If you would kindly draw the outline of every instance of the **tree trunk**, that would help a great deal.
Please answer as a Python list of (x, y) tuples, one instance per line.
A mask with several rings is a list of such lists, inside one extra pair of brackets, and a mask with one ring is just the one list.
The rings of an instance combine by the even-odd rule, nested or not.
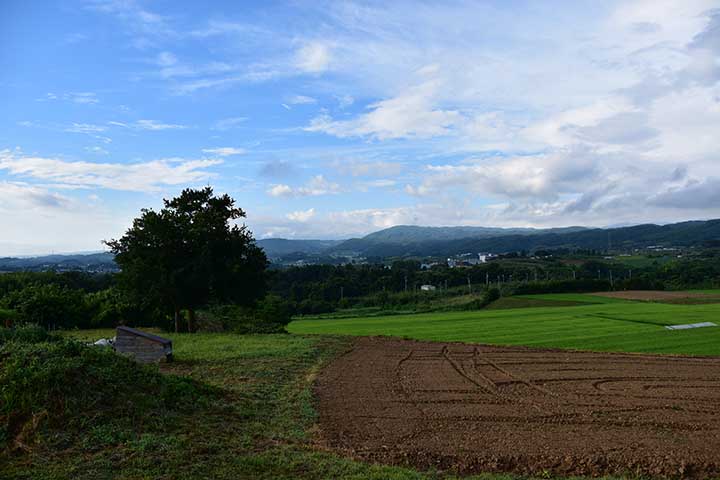
[(174, 321), (175, 333), (178, 333), (179, 331), (179, 322), (180, 310), (177, 308), (176, 307), (174, 314)]
[(189, 333), (195, 333), (196, 329), (196, 321), (195, 310), (189, 307), (188, 312), (188, 329)]

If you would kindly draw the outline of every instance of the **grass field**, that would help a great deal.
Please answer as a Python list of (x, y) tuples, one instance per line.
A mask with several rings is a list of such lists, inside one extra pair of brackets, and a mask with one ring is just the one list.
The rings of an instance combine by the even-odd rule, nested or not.
[[(163, 431), (138, 431), (133, 435), (118, 436), (112, 424), (95, 424), (89, 411), (87, 436), (81, 444), (70, 444), (59, 450), (43, 449), (41, 442), (31, 445), (29, 452), (0, 456), (0, 478), (23, 480), (91, 480), (102, 479), (125, 480), (158, 479), (174, 480), (223, 479), (353, 479), (426, 480), (456, 478), (445, 474), (363, 463), (315, 448), (312, 431), (316, 414), (312, 402), (311, 386), (317, 372), (325, 362), (347, 350), (349, 343), (347, 338), (326, 336), (205, 334), (164, 334), (173, 340), (175, 361), (160, 368), (165, 373), (186, 376), (218, 388), (219, 395), (209, 406), (200, 408), (190, 416), (180, 417)], [(85, 341), (114, 336), (114, 330), (88, 330), (65, 333)], [(517, 477), (506, 475), (484, 475), (476, 478), (492, 480), (509, 480)]]
[[(174, 341), (175, 362), (160, 367), (164, 373), (186, 376), (217, 388), (220, 393), (213, 402), (159, 431), (139, 431), (131, 436), (116, 436), (112, 425), (91, 425), (85, 442), (50, 451), (37, 444), (28, 452), (0, 458), (0, 478), (32, 480), (89, 479), (304, 479), (447, 479), (446, 474), (367, 464), (316, 448), (312, 439), (316, 415), (312, 401), (312, 381), (324, 363), (349, 349), (349, 337), (330, 335), (165, 334)], [(720, 320), (720, 304), (696, 305), (671, 305), (648, 302), (635, 302), (594, 296), (569, 294), (516, 297), (515, 305), (523, 308), (480, 311), (331, 319), (305, 319), (294, 321), (289, 328), (294, 333), (404, 336), (421, 339), (570, 348), (592, 350), (720, 355), (720, 328), (668, 332), (663, 325)], [(114, 335), (112, 329), (65, 333), (85, 341)], [(513, 476), (488, 474), (477, 478), (493, 480), (518, 478)]]
[(720, 355), (720, 327), (678, 331), (669, 331), (663, 328), (667, 325), (714, 321), (720, 324), (720, 303), (697, 305), (673, 305), (660, 303), (627, 301), (590, 295), (568, 294), (549, 294), (517, 297), (529, 301), (557, 302), (561, 305), (567, 302), (576, 302), (582, 305), (502, 309), (467, 312), (450, 312), (365, 318), (325, 319), (303, 319), (292, 322), (288, 330), (294, 333), (314, 334), (371, 335), (387, 335), (427, 340), (468, 342), (605, 351), (642, 352), (701, 355)]

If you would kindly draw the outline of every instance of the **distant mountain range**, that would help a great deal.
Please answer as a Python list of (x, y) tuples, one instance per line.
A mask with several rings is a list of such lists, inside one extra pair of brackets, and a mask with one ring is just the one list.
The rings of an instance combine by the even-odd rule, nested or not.
[(117, 271), (118, 268), (114, 261), (114, 255), (110, 253), (84, 253), (62, 255), (50, 255), (34, 257), (25, 257), (21, 258), (9, 257), (0, 258), (0, 272), (5, 271), (41, 271), (50, 270), (65, 271), (78, 270), (102, 272), (108, 272)]
[[(341, 262), (343, 257), (387, 258), (392, 257), (446, 257), (466, 253), (500, 253), (565, 248), (571, 249), (618, 250), (624, 251), (652, 246), (667, 247), (720, 246), (720, 219), (704, 221), (691, 221), (665, 225), (650, 224), (606, 229), (577, 227), (539, 229), (521, 228), (397, 226), (375, 232), (360, 238), (345, 240), (319, 240), (263, 239), (257, 242), (271, 260), (290, 263), (304, 259), (311, 259), (315, 263)], [(110, 272), (118, 270), (111, 253), (92, 253), (88, 254), (56, 255), (18, 258), (11, 257), (0, 258), (0, 271), (43, 270)]]
[(357, 255), (367, 257), (448, 256), (464, 253), (499, 253), (564, 248), (605, 250), (609, 248), (619, 250), (654, 246), (677, 247), (700, 246), (711, 242), (720, 242), (720, 220), (692, 221), (666, 225), (649, 224), (607, 229), (578, 227), (540, 229), (522, 228), (452, 227), (397, 226), (372, 233), (364, 237), (331, 243), (325, 248), (322, 241), (287, 240), (273, 239), (273, 243), (263, 239), (258, 243), (271, 258), (291, 254), (326, 255)]
[(296, 253), (313, 254), (319, 254), (332, 248), (343, 242), (342, 240), (297, 240), (289, 239), (271, 238), (256, 241), (257, 245), (263, 248), (267, 256), (272, 257), (282, 256)]
[(477, 239), (498, 238), (512, 236), (527, 236), (545, 234), (555, 234), (572, 233), (587, 230), (583, 227), (550, 228), (548, 229), (473, 227), (462, 226), (456, 227), (397, 226), (372, 233), (359, 239), (351, 239), (341, 243), (332, 249), (336, 252), (346, 251), (372, 255), (372, 252), (390, 249), (397, 252), (405, 248), (422, 249), (431, 244), (449, 243), (471, 239)]

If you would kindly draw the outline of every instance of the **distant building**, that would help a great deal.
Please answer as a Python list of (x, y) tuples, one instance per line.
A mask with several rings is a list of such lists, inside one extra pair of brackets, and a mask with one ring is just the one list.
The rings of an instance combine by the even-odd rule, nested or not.
[(421, 264), (420, 268), (423, 270), (428, 270), (435, 266), (440, 265), (440, 263), (436, 262), (433, 262), (429, 263), (421, 263)]
[(420, 287), (421, 291), (435, 291), (436, 289), (437, 288), (433, 285), (426, 284), (428, 285), (423, 285)]

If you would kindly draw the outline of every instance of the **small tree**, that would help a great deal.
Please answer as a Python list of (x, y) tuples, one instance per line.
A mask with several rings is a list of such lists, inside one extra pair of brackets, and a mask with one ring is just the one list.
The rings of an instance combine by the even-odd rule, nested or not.
[(236, 207), (233, 199), (226, 194), (215, 198), (212, 187), (200, 189), (185, 189), (179, 197), (164, 201), (164, 208), (157, 212), (144, 208), (140, 217), (135, 219), (131, 228), (119, 239), (105, 242), (116, 256), (115, 260), (120, 267), (119, 287), (136, 299), (153, 303), (174, 315), (175, 331), (179, 331), (179, 319), (181, 310), (188, 310), (188, 331), (195, 331), (195, 309), (212, 301), (219, 302), (230, 301), (242, 305), (251, 305), (264, 294), (267, 260), (263, 251), (255, 243), (251, 233), (246, 226), (238, 226), (233, 221), (245, 216), (244, 210)]

